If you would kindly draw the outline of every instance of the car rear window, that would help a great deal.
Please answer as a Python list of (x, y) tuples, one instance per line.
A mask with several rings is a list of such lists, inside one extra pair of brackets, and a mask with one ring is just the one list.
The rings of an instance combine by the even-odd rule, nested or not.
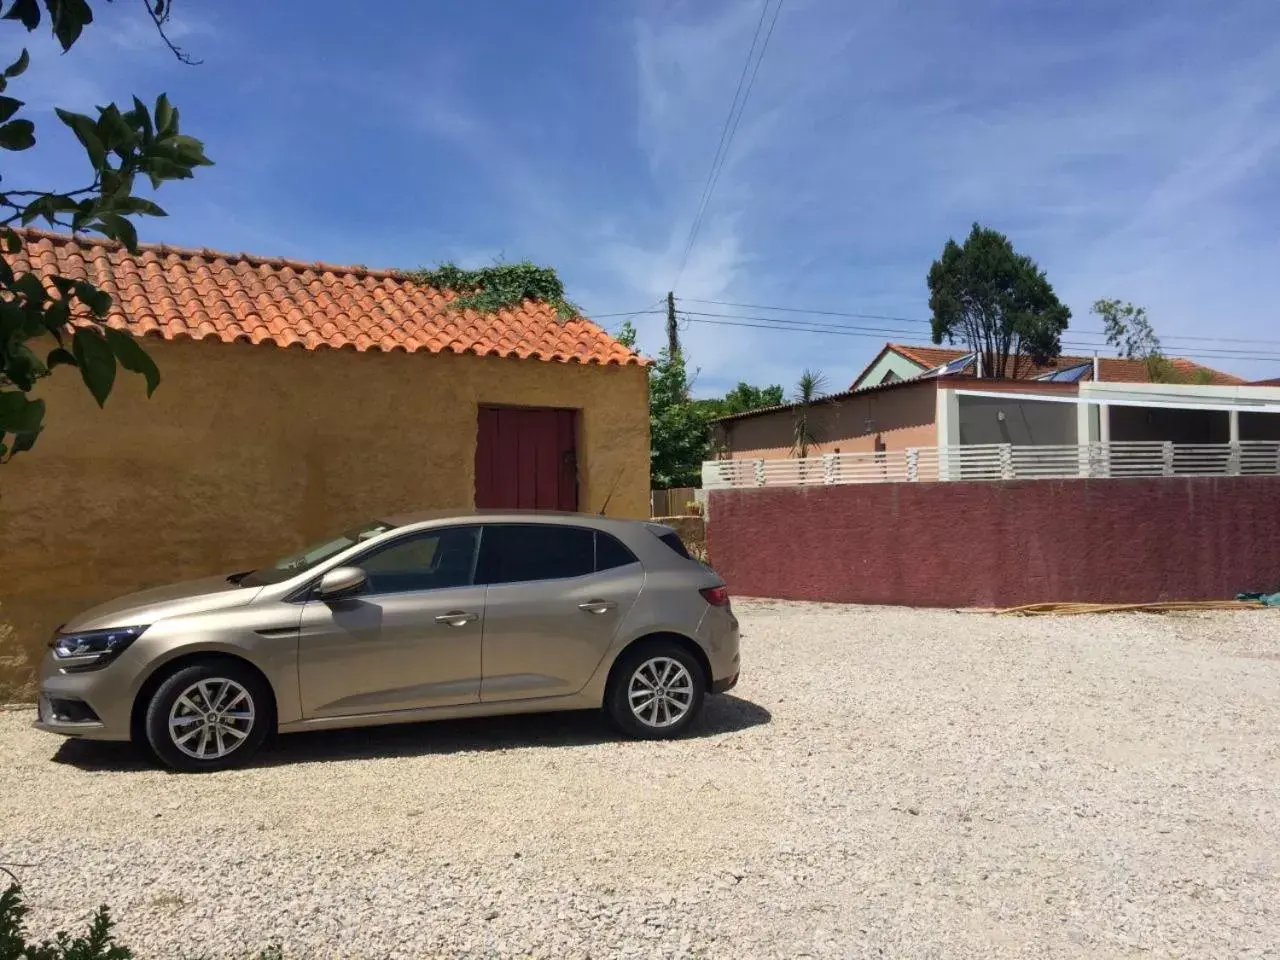
[(687, 559), (693, 559), (683, 542), (677, 533), (671, 530), (658, 534), (658, 538), (671, 549), (679, 555)]
[(638, 561), (634, 554), (624, 545), (614, 537), (601, 531), (596, 531), (595, 538), (595, 570), (599, 572), (629, 565)]

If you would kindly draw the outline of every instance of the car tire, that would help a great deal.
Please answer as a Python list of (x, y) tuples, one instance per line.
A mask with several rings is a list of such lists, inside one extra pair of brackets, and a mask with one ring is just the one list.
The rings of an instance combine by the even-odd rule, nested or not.
[(673, 641), (655, 640), (637, 645), (625, 651), (612, 672), (610, 684), (605, 696), (605, 710), (614, 724), (627, 736), (637, 739), (670, 739), (682, 735), (696, 719), (702, 707), (706, 689), (706, 679), (699, 661), (683, 647)]
[(151, 751), (164, 765), (181, 772), (211, 772), (240, 766), (250, 760), (260, 747), (275, 724), (273, 699), (269, 687), (260, 675), (250, 667), (226, 660), (214, 660), (183, 667), (164, 680), (151, 696), (145, 715), (145, 735)]

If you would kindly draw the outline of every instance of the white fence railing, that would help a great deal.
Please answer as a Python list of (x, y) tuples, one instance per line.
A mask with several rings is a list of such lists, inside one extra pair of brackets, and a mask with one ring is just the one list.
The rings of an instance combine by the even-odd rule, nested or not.
[(1280, 441), (1244, 441), (1222, 444), (1180, 444), (1142, 441), (1053, 446), (1016, 446), (1008, 444), (912, 448), (896, 451), (832, 454), (800, 459), (749, 459), (706, 461), (702, 466), (703, 489), (747, 487), (872, 483), (1037, 479), (1201, 476), (1280, 475)]

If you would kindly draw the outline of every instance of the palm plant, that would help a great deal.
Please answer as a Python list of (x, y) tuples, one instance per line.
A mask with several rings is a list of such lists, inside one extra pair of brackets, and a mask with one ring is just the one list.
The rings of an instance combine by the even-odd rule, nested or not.
[(810, 409), (813, 403), (825, 395), (827, 382), (823, 374), (819, 371), (805, 368), (799, 380), (793, 397), (794, 409), (794, 424), (792, 454), (800, 458), (808, 457), (810, 447), (817, 442), (811, 430), (809, 418)]

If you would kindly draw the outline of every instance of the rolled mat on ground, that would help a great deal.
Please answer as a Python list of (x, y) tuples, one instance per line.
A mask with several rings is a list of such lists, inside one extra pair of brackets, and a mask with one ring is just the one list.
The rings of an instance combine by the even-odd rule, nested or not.
[[(1262, 595), (1241, 595), (1237, 600), (1180, 601), (1125, 604), (1083, 603), (1038, 603), (1005, 608), (972, 608), (967, 612), (1022, 616), (1049, 615), (1068, 615), (1125, 612), (1148, 612), (1152, 613), (1208, 611), (1213, 610), (1252, 610), (1263, 609), (1266, 604), (1257, 598)], [(1272, 606), (1280, 606), (1280, 595), (1270, 595), (1278, 599)]]
[(1240, 601), (1254, 601), (1260, 603), (1264, 606), (1275, 607), (1280, 605), (1280, 592), (1266, 594), (1262, 593), (1238, 593), (1236, 599)]

